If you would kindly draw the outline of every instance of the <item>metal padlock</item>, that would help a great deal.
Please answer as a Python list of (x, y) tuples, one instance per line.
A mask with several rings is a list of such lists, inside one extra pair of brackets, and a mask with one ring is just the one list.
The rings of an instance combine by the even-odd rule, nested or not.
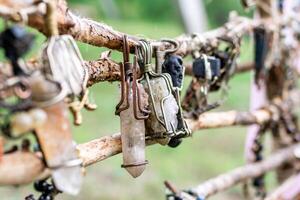
[[(193, 75), (197, 78), (202, 79), (206, 79), (212, 81), (213, 81), (219, 77), (220, 75), (221, 62), (220, 61), (218, 58), (210, 56), (207, 56), (206, 58), (203, 56), (202, 56), (198, 58), (193, 62)], [(206, 68), (206, 65), (209, 64), (210, 69)], [(207, 62), (209, 63), (206, 63)]]
[(210, 85), (219, 78), (220, 74), (220, 61), (214, 57), (210, 57), (204, 54), (203, 54), (193, 62), (193, 71), (194, 77), (191, 82), (188, 88), (185, 96), (182, 103), (183, 109), (189, 113), (189, 117), (193, 117), (197, 118), (201, 113), (205, 111), (208, 105), (208, 101), (207, 99), (208, 93), (210, 89)]
[(155, 138), (160, 144), (164, 145), (168, 144), (172, 137), (176, 136), (179, 122), (177, 117), (180, 110), (179, 105), (173, 93), (174, 92), (172, 83), (172, 79), (170, 74), (166, 73), (158, 74), (153, 71), (151, 67), (152, 48), (150, 44), (145, 40), (141, 40), (140, 45), (137, 50), (138, 55), (139, 59), (139, 64), (143, 73), (141, 79), (139, 80), (141, 84), (143, 84), (145, 89), (149, 96), (149, 101), (151, 113), (146, 121), (147, 136), (151, 138)]
[(88, 77), (88, 72), (83, 62), (81, 55), (77, 46), (74, 40), (71, 36), (67, 35), (60, 36), (51, 36), (46, 46), (43, 51), (43, 55), (42, 57), (43, 61), (43, 65), (45, 69), (46, 74), (48, 75), (49, 79), (59, 83), (64, 91), (66, 96), (79, 96), (86, 88)]

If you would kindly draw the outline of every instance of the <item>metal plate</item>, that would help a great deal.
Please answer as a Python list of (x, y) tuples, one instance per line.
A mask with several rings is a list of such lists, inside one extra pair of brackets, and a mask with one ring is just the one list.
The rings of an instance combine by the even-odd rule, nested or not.
[(57, 82), (61, 83), (62, 87), (66, 90), (68, 95), (72, 94), (79, 95), (86, 87), (88, 79), (88, 73), (87, 69), (84, 64), (79, 50), (74, 40), (71, 36), (67, 35), (63, 35), (61, 36), (55, 36), (51, 37), (43, 53), (43, 63), (46, 68), (46, 72), (51, 75), (51, 79)]

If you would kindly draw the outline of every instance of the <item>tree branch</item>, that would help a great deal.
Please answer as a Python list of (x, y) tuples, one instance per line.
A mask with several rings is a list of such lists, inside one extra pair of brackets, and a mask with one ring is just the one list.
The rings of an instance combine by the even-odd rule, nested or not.
[[(254, 112), (238, 112), (234, 111), (214, 113), (206, 113), (200, 116), (198, 120), (186, 120), (189, 126), (193, 132), (203, 129), (222, 127), (238, 125), (263, 124), (271, 120), (274, 115), (278, 115), (280, 111), (276, 111), (277, 107), (272, 107), (272, 109), (265, 108)], [(33, 154), (27, 157), (20, 153), (4, 155), (8, 158), (2, 161), (0, 166), (0, 185), (9, 185), (26, 184), (36, 179), (42, 172), (45, 167), (38, 157)], [(83, 161), (83, 166), (88, 166), (104, 160), (117, 154), (121, 153), (121, 137), (119, 133), (110, 136), (106, 136), (78, 145), (77, 148)], [(26, 171), (30, 176), (25, 173), (22, 170), (16, 179), (15, 170), (26, 169)], [(147, 145), (151, 145), (155, 143), (151, 140), (147, 141)], [(28, 163), (34, 163), (29, 166)], [(13, 165), (10, 163), (16, 163)]]
[[(106, 47), (110, 49), (122, 51), (122, 38), (125, 33), (120, 32), (105, 24), (94, 21), (90, 19), (80, 17), (74, 14), (68, 7), (65, 0), (57, 0), (57, 9), (59, 33), (72, 35), (76, 40), (99, 47)], [(231, 18), (229, 22), (222, 27), (197, 36), (193, 35), (183, 35), (174, 39), (180, 44), (177, 53), (183, 56), (187, 55), (196, 50), (199, 50), (206, 46), (217, 43), (216, 38), (226, 36), (230, 38), (240, 37), (250, 32), (256, 26), (260, 24), (256, 21), (243, 17), (236, 16)], [(42, 5), (37, 9), (28, 9), (34, 7), (33, 3), (22, 7), (23, 13), (27, 10), (28, 16), (28, 25), (47, 35), (44, 19), (45, 9)], [(8, 6), (10, 1), (6, 0), (0, 7), (0, 16), (8, 20), (16, 22), (24, 22), (24, 20), (20, 14), (16, 12)], [(169, 43), (151, 40), (153, 45), (163, 50), (169, 47)], [(128, 37), (129, 46), (133, 49), (139, 39), (138, 37), (127, 35)], [(15, 7), (21, 7), (17, 5), (20, 2), (14, 3)]]
[[(115, 81), (120, 81), (120, 64), (115, 61), (114, 61), (108, 57), (104, 57), (106, 58), (101, 58), (97, 60), (93, 61), (85, 61), (85, 64), (88, 69), (89, 73), (89, 77), (88, 86), (91, 86), (99, 82), (106, 81), (112, 82)], [(237, 66), (236, 73), (235, 71), (236, 74), (241, 73), (243, 73), (249, 71), (253, 69), (253, 63), (249, 62), (251, 63), (243, 63)], [(192, 64), (190, 63), (186, 65), (185, 75), (193, 76), (192, 69)]]
[(300, 181), (300, 174), (299, 174), (292, 176), (288, 179), (281, 185), (277, 188), (276, 188), (274, 192), (264, 199), (267, 200), (288, 200), (292, 199), (295, 200), (299, 200), (300, 198), (299, 193), (300, 195), (300, 187), (299, 189)]
[(270, 156), (264, 160), (260, 162), (249, 164), (235, 169), (219, 176), (215, 178), (209, 180), (191, 189), (190, 191), (196, 194), (200, 197), (205, 199), (219, 192), (224, 191), (236, 185), (249, 179), (257, 177), (265, 173), (275, 169), (279, 167), (288, 162), (293, 162), (296, 158), (294, 153), (297, 148), (300, 148), (299, 144), (278, 151)]

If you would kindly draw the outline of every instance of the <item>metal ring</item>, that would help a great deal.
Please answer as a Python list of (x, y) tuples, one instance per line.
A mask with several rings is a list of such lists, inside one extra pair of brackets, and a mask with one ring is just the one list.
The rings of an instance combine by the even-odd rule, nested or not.
[(78, 166), (82, 166), (83, 162), (82, 159), (75, 159), (67, 161), (66, 161), (62, 164), (61, 165), (53, 166), (49, 167), (50, 169), (55, 170), (62, 168), (70, 168)]
[(142, 166), (148, 164), (148, 160), (146, 160), (142, 162), (138, 162), (126, 165), (122, 164), (121, 167), (124, 168), (133, 167)]

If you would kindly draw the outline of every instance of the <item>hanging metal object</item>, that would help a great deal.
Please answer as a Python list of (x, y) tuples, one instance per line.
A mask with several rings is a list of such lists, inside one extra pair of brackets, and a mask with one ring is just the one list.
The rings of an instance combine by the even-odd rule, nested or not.
[(71, 129), (70, 124), (68, 118), (68, 110), (65, 103), (62, 101), (54, 105), (43, 108), (47, 115), (47, 122), (35, 130), (37, 138), (47, 165), (52, 171), (52, 176), (55, 186), (61, 191), (74, 195), (78, 194), (80, 189), (82, 180), (81, 159), (79, 159), (75, 145), (72, 140)]
[(220, 76), (220, 60), (214, 57), (211, 57), (203, 54), (193, 62), (193, 73), (194, 77), (191, 82), (188, 88), (185, 96), (182, 103), (184, 111), (187, 111), (187, 117), (191, 118), (196, 118), (204, 112), (214, 108), (219, 104), (216, 103), (212, 104), (208, 104), (208, 93), (210, 90), (210, 86), (216, 81), (217, 81)]
[(35, 132), (48, 168), (52, 169), (52, 175), (53, 181), (57, 189), (63, 192), (75, 195), (79, 193), (82, 180), (81, 159), (79, 159), (75, 145), (72, 139), (70, 124), (68, 118), (68, 107), (64, 100), (67, 95), (72, 101), (77, 96), (83, 94), (85, 89), (87, 77), (86, 70), (82, 65), (81, 58), (75, 45), (73, 39), (68, 36), (58, 36), (57, 23), (55, 13), (56, 8), (53, 1), (47, 1), (47, 20), (50, 36), (47, 45), (44, 49), (42, 57), (44, 74), (38, 74), (32, 77), (32, 98), (35, 104), (43, 109), (47, 115), (47, 121), (43, 125), (36, 128)]
[[(225, 36), (218, 38), (218, 47), (214, 49), (210, 54), (210, 56), (203, 54), (196, 58), (193, 64), (193, 71), (194, 77), (187, 91), (182, 103), (183, 109), (188, 112), (186, 114), (188, 118), (198, 118), (200, 114), (204, 113), (221, 105), (225, 101), (227, 94), (227, 86), (229, 78), (236, 72), (236, 61), (240, 52), (240, 37), (230, 38)], [(221, 90), (221, 99), (211, 104), (208, 104), (207, 97), (208, 91), (212, 91), (210, 92)], [(195, 52), (194, 54), (199, 54), (199, 52)], [(223, 47), (224, 49), (220, 48)]]
[[(226, 90), (227, 84), (230, 78), (235, 73), (236, 69), (236, 63), (238, 56), (239, 58), (240, 50), (240, 46), (241, 38), (237, 37), (233, 38), (230, 38), (225, 36), (223, 37), (218, 37), (219, 47), (213, 51), (212, 56), (220, 60), (221, 65), (220, 68), (220, 74), (218, 78), (210, 87), (210, 91)], [(220, 49), (219, 50), (220, 46), (224, 47)]]
[[(172, 137), (168, 144), (168, 146), (175, 148), (176, 147), (181, 144), (182, 140), (182, 138), (190, 135), (191, 133), (185, 120), (183, 114), (181, 104), (181, 100), (180, 96), (181, 90), (183, 86), (184, 73), (185, 69), (183, 65), (183, 61), (181, 57), (177, 55), (173, 54), (178, 50), (179, 44), (175, 40), (165, 39), (164, 38), (163, 42), (168, 42), (174, 46), (173, 50), (172, 48), (171, 48), (164, 51), (164, 57), (162, 57), (164, 60), (162, 66), (156, 66), (156, 68), (162, 68), (162, 72), (165, 73), (169, 74), (171, 77), (172, 82), (173, 94), (174, 95), (177, 102), (178, 108), (179, 106), (179, 111), (177, 114), (178, 124), (176, 132), (177, 132), (176, 136)], [(156, 64), (160, 64), (158, 61)]]
[(140, 79), (139, 82), (144, 85), (145, 89), (149, 96), (149, 101), (151, 112), (149, 117), (146, 121), (147, 136), (150, 138), (155, 139), (161, 144), (164, 145), (168, 144), (172, 137), (183, 137), (189, 135), (188, 131), (186, 132), (179, 126), (181, 122), (178, 119), (178, 115), (180, 112), (180, 105), (176, 99), (176, 92), (174, 93), (171, 76), (167, 73), (163, 73), (161, 74), (155, 73), (151, 67), (152, 49), (151, 45), (146, 40), (139, 40), (139, 46), (136, 51), (138, 55), (139, 64), (143, 75)]
[(121, 99), (116, 108), (116, 114), (120, 116), (121, 128), (121, 134), (123, 158), (123, 162), (122, 166), (127, 170), (129, 174), (135, 178), (141, 175), (145, 169), (146, 164), (148, 163), (145, 158), (145, 121), (149, 116), (149, 111), (147, 110), (148, 104), (148, 97), (143, 87), (140, 83), (137, 83), (137, 60), (135, 56), (134, 62), (134, 66), (130, 61), (130, 51), (126, 34), (123, 38), (123, 62), (121, 66)]
[[(96, 105), (90, 104), (89, 102), (87, 90), (88, 72), (76, 43), (72, 36), (68, 35), (58, 35), (57, 22), (53, 20), (54, 16), (53, 11), (49, 8), (47, 16), (48, 28), (50, 38), (44, 48), (42, 55), (42, 59), (44, 68), (44, 72), (48, 80), (59, 83), (62, 88), (61, 93), (61, 98), (67, 97), (69, 103), (70, 109), (74, 116), (74, 124), (79, 126), (82, 122), (81, 112), (80, 114), (81, 109), (85, 107), (89, 110), (93, 110), (96, 109)], [(57, 99), (58, 102), (62, 99)]]

